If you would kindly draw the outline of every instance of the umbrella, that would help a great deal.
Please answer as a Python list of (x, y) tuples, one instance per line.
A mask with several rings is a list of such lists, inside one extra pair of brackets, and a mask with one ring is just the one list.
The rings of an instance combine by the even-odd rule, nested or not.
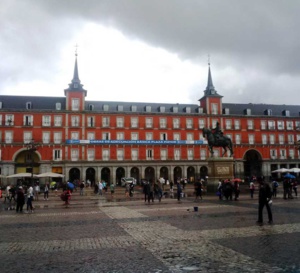
[(73, 183), (69, 182), (68, 181), (67, 185), (70, 189), (74, 189), (75, 187)]
[(53, 180), (50, 184), (50, 186), (55, 186), (56, 184), (55, 180), (54, 182)]
[(47, 173), (42, 173), (37, 175), (37, 177), (41, 178), (44, 177), (64, 177), (64, 175), (62, 174), (50, 172), (45, 172)]
[(288, 173), (283, 177), (286, 178), (295, 179), (296, 177), (295, 176)]
[(294, 173), (299, 173), (300, 172), (300, 168), (292, 168), (287, 171)]
[(289, 169), (284, 168), (280, 168), (282, 169), (278, 169), (271, 172), (273, 173), (284, 173), (289, 172)]
[(238, 182), (238, 183), (242, 182), (242, 179), (238, 178), (235, 178), (231, 181), (234, 182)]
[[(18, 173), (16, 174), (15, 174), (7, 176), (7, 178), (18, 178), (27, 177), (31, 177), (32, 175), (31, 173)], [(33, 174), (33, 176), (34, 177), (35, 177), (37, 176)]]

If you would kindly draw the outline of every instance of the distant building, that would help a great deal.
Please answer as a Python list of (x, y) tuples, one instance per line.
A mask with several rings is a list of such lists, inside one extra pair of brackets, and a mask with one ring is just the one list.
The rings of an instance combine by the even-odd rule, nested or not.
[[(22, 96), (0, 96), (0, 123), (1, 155), (0, 162), (1, 174), (6, 175), (23, 172), (41, 173), (50, 171), (65, 174), (66, 179), (79, 179), (95, 181), (101, 179), (111, 182), (120, 182), (122, 177), (133, 177), (137, 179), (156, 179), (163, 177), (172, 180), (186, 178), (192, 181), (199, 177), (204, 177), (208, 174), (207, 160), (210, 155), (202, 135), (202, 127), (213, 128), (218, 121), (224, 134), (230, 137), (234, 145), (234, 160), (235, 176), (240, 177), (255, 175), (270, 176), (273, 169), (300, 167), (298, 145), (300, 138), (300, 106), (286, 105), (246, 104), (222, 103), (222, 96), (214, 89), (210, 68), (208, 72), (208, 83), (199, 104), (180, 104), (92, 101), (86, 101), (87, 92), (83, 87), (79, 78), (76, 56), (73, 79), (62, 97)], [(38, 144), (38, 150), (28, 150), (28, 146)], [(215, 148), (215, 156), (221, 156), (221, 148)]]

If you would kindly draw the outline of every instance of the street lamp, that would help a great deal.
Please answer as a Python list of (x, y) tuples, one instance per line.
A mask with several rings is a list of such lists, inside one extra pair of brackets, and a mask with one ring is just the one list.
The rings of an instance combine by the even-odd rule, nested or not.
[(34, 160), (34, 154), (35, 152), (38, 148), (38, 144), (35, 143), (33, 139), (30, 142), (26, 143), (26, 146), (28, 153), (29, 151), (31, 163), (31, 177), (30, 184), (33, 185), (33, 176)]

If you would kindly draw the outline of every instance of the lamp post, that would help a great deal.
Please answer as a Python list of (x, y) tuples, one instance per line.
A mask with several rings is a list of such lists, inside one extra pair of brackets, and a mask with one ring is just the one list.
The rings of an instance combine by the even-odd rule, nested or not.
[(28, 153), (29, 151), (31, 163), (31, 175), (30, 184), (33, 185), (33, 176), (34, 160), (34, 154), (37, 149), (38, 149), (38, 145), (35, 143), (33, 139), (30, 142), (26, 143), (26, 146)]

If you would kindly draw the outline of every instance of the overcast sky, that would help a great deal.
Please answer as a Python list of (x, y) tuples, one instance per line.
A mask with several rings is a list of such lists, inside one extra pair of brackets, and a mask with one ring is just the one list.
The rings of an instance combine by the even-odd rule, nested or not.
[(207, 84), (208, 62), (208, 53), (210, 58), (213, 82), (218, 94), (224, 96), (223, 102), (246, 103), (299, 104), (300, 84), (300, 15), (300, 1), (264, 0), (105, 0), (0, 0), (0, 94), (13, 95), (64, 96), (64, 91), (72, 80), (75, 57), (75, 45), (78, 44), (78, 57), (79, 75), (81, 82), (87, 90), (87, 100), (156, 102), (197, 104)]

